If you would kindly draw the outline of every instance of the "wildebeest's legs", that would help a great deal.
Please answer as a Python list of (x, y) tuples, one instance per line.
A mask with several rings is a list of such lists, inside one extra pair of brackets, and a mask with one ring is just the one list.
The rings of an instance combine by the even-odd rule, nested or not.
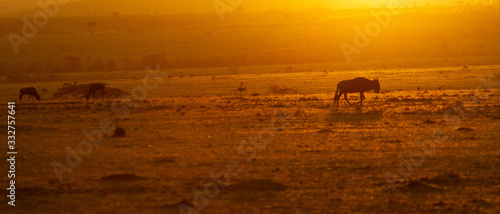
[(352, 104), (348, 101), (347, 97), (347, 93), (348, 92), (344, 93), (344, 99), (346, 100), (349, 105), (350, 105)]
[(107, 100), (109, 100), (105, 91), (103, 90), (102, 89), (103, 96), (105, 96)]
[(359, 100), (358, 104), (362, 105), (362, 103), (365, 98), (364, 93), (362, 92), (360, 92), (360, 102)]

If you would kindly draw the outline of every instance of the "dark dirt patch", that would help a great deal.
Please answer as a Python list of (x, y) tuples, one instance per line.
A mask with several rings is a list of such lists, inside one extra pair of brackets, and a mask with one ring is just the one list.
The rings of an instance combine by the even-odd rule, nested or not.
[(429, 191), (444, 190), (448, 188), (446, 187), (450, 187), (455, 186), (459, 184), (461, 179), (459, 175), (455, 173), (449, 173), (445, 174), (441, 174), (431, 178), (427, 177), (422, 177), (418, 179), (410, 179), (406, 184), (404, 188), (408, 189), (409, 190), (416, 190)]
[(130, 174), (126, 173), (124, 174), (112, 174), (104, 177), (99, 180), (104, 181), (135, 181), (147, 179), (145, 177), (134, 175), (136, 174)]
[(23, 193), (19, 195), (22, 197), (23, 196), (44, 196), (58, 194), (60, 193), (60, 191), (48, 188), (42, 187), (32, 186), (34, 187), (23, 187), (16, 189), (16, 192)]
[(473, 131), (473, 129), (468, 127), (462, 127), (455, 129), (458, 131), (465, 132), (469, 132)]
[(236, 191), (282, 191), (287, 189), (287, 186), (283, 184), (274, 181), (270, 179), (248, 179), (250, 180), (246, 180), (242, 181), (230, 186), (230, 189)]

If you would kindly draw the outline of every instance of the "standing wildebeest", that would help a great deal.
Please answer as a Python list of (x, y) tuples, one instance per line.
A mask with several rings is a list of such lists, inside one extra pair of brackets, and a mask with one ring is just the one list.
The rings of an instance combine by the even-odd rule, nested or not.
[(357, 78), (350, 80), (346, 80), (342, 81), (337, 84), (337, 88), (334, 99), (334, 105), (336, 104), (338, 107), (338, 103), (340, 98), (344, 93), (344, 98), (350, 106), (351, 104), (347, 98), (347, 94), (350, 93), (360, 93), (360, 101), (357, 103), (362, 105), (362, 101), (366, 98), (365, 97), (363, 93), (367, 91), (374, 90), (376, 94), (380, 92), (380, 85), (378, 79), (374, 79), (373, 81), (363, 77), (357, 77)]
[(239, 87), (238, 88), (239, 93), (241, 94), (242, 92), (246, 92), (246, 87), (243, 82), (241, 82)]
[(22, 101), (23, 94), (24, 95), (29, 95), (28, 102), (30, 98), (35, 97), (39, 102), (40, 98), (40, 95), (39, 95), (34, 87), (26, 87), (28, 88), (24, 88), (20, 89), (19, 98), (20, 101)]
[(468, 66), (464, 66), (463, 69), (464, 70), (469, 70)]
[(96, 96), (96, 94), (95, 96), (96, 91), (101, 91), (103, 95), (103, 97), (105, 96), (107, 100), (108, 98), (106, 92), (104, 91), (105, 85), (104, 83), (91, 83), (89, 87), (89, 89), (87, 93), (86, 94), (87, 103), (89, 99), (91, 94), (92, 94), (93, 98), (93, 102)]

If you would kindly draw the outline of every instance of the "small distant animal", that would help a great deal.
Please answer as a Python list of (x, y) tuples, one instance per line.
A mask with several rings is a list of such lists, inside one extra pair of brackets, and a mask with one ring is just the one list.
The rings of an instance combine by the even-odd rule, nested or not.
[(357, 78), (350, 80), (346, 80), (342, 81), (337, 84), (337, 89), (335, 93), (334, 101), (334, 105), (338, 106), (338, 102), (339, 102), (341, 96), (344, 95), (344, 99), (346, 100), (349, 105), (351, 105), (347, 98), (347, 94), (350, 93), (360, 93), (360, 101), (356, 104), (358, 104), (362, 105), (362, 101), (365, 99), (364, 92), (371, 91), (369, 90), (374, 90), (376, 94), (380, 92), (380, 84), (378, 80), (379, 79), (370, 80), (366, 78), (362, 77), (357, 77)]
[(47, 93), (47, 89), (44, 88), (40, 91), (43, 93)]
[(210, 31), (208, 32), (204, 35), (208, 38), (209, 38), (213, 35), (213, 31)]
[(168, 75), (167, 78), (168, 79), (173, 79), (173, 76), (172, 75)]
[(238, 86), (238, 91), (241, 95), (242, 92), (246, 92), (246, 87), (243, 82), (241, 82), (239, 88)]
[(184, 78), (184, 75), (180, 75), (179, 78), (180, 79)]
[(19, 98), (20, 101), (22, 101), (22, 97), (25, 95), (29, 95), (28, 101), (34, 97), (35, 98), (36, 98), (38, 102), (40, 99), (40, 95), (39, 95), (34, 87), (28, 87), (20, 89)]
[(464, 66), (463, 69), (464, 70), (469, 70), (468, 66)]
[(438, 90), (442, 90), (442, 87), (439, 87)]
[(57, 47), (60, 51), (64, 51), (66, 47), (66, 45), (64, 44), (61, 44), (57, 45)]
[(190, 74), (189, 76), (190, 78), (194, 78), (196, 76), (194, 74)]
[(328, 70), (324, 70), (323, 73), (328, 74)]
[(93, 98), (93, 102), (96, 96), (96, 91), (101, 91), (103, 95), (104, 98), (105, 96), (107, 100), (108, 98), (106, 92), (104, 91), (105, 85), (104, 83), (91, 83), (89, 87), (89, 89), (85, 96), (86, 96), (87, 101), (87, 103), (89, 99), (91, 94), (92, 94)]

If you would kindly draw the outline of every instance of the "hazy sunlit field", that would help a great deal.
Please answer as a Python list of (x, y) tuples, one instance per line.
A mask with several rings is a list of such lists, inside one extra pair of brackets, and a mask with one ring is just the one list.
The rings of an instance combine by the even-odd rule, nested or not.
[[(138, 101), (124, 120), (119, 119), (121, 113), (112, 112), (112, 101), (98, 100), (87, 103), (84, 98), (49, 99), (51, 93), (64, 82), (40, 83), (40, 87), (46, 87), (49, 92), (40, 102), (23, 101), (17, 108), (18, 162), (19, 210), (28, 213), (33, 209), (60, 212), (179, 212), (178, 203), (193, 206), (194, 188), (200, 190), (215, 180), (210, 175), (225, 170), (228, 161), (239, 163), (239, 173), (230, 176), (229, 186), (220, 189), (216, 196), (208, 200), (204, 213), (316, 213), (339, 212), (475, 212), (493, 213), (498, 212), (500, 187), (498, 182), (500, 110), (500, 91), (491, 88), (499, 79), (492, 72), (497, 70), (496, 66), (481, 66), (464, 72), (457, 68), (386, 70), (323, 73), (319, 72), (227, 75), (189, 77), (168, 79), (164, 77), (156, 90), (149, 91), (146, 100)], [(55, 161), (66, 164), (69, 147), (76, 151), (78, 143), (86, 137), (81, 131), (98, 127), (102, 118), (108, 118), (126, 130), (126, 137), (111, 137), (112, 133), (106, 133), (102, 142), (91, 150), (71, 172), (63, 174), (63, 182), (59, 182), (51, 164)], [(369, 76), (378, 76), (381, 82), (382, 93), (368, 93), (364, 106), (349, 106), (344, 102), (338, 107), (333, 106), (334, 83), (345, 76), (356, 76), (361, 72)], [(428, 140), (436, 140), (434, 152), (421, 159), (413, 157), (413, 161), (422, 162), (410, 172), (404, 167), (405, 176), (400, 175), (401, 159), (408, 161), (411, 153), (422, 150), (416, 142)], [(141, 84), (139, 80), (109, 79), (110, 86), (126, 90)], [(22, 84), (3, 84), (4, 97), (15, 92)], [(246, 82), (248, 92), (240, 94), (236, 90), (240, 82)], [(270, 89), (274, 85), (294, 91), (281, 94)], [(388, 172), (397, 177), (385, 177)], [(353, 94), (351, 100), (360, 99)], [(256, 147), (248, 142), (257, 142)]]

